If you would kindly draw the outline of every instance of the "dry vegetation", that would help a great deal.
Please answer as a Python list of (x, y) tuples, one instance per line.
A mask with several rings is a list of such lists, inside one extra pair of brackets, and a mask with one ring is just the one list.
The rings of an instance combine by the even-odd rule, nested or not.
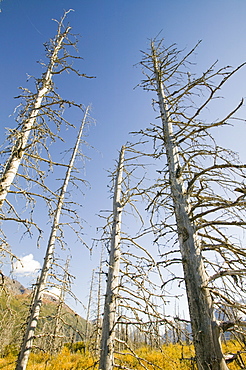
[[(164, 346), (159, 350), (146, 347), (142, 347), (136, 350), (135, 355), (127, 351), (117, 356), (117, 362), (120, 366), (114, 368), (130, 369), (134, 369), (138, 370), (142, 369), (155, 370), (161, 369), (170, 370), (181, 370), (196, 369), (192, 359), (194, 355), (194, 351), (192, 346), (177, 344), (169, 344)], [(98, 369), (98, 363), (97, 359), (90, 352), (82, 353), (79, 351), (75, 353), (70, 352), (68, 348), (64, 347), (58, 355), (54, 356), (49, 355), (49, 353), (40, 352), (31, 354), (27, 370), (65, 370), (88, 369)], [(246, 353), (243, 352), (238, 342), (232, 340), (224, 343), (223, 346), (226, 353), (240, 353), (241, 360), (246, 364)], [(4, 358), (0, 358), (0, 369), (9, 370), (15, 369), (15, 365), (16, 357), (12, 354), (10, 354)], [(242, 369), (240, 362), (240, 357), (238, 360), (234, 361), (228, 365), (230, 370), (235, 370)]]

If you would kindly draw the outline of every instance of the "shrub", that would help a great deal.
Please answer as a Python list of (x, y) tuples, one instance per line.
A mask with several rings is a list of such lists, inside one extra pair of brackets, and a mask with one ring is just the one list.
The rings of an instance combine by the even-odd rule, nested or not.
[(85, 353), (85, 349), (86, 347), (84, 342), (82, 341), (78, 341), (80, 342), (70, 343), (66, 343), (65, 342), (64, 347), (68, 348), (70, 352), (75, 353), (79, 352), (81, 353)]

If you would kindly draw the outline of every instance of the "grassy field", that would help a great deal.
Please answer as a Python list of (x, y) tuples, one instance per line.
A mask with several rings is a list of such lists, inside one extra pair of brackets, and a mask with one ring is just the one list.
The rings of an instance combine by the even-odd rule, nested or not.
[[(141, 369), (156, 370), (160, 369), (171, 370), (181, 370), (196, 369), (191, 359), (194, 355), (193, 347), (191, 346), (176, 344), (168, 344), (170, 345), (165, 345), (159, 350), (143, 347), (136, 350), (135, 353), (129, 351), (125, 351), (121, 354), (116, 354), (116, 363), (120, 365), (124, 368), (140, 370)], [(57, 356), (51, 356), (47, 353), (41, 352), (37, 354), (31, 354), (27, 370), (61, 370), (98, 369), (97, 359), (92, 356), (89, 352), (85, 353), (71, 353), (68, 348), (64, 347), (62, 351)], [(11, 370), (15, 370), (15, 365), (16, 357), (10, 354), (4, 358), (0, 358), (0, 369)], [(240, 349), (238, 343), (230, 341), (223, 344), (224, 353), (237, 353)], [(238, 361), (234, 361), (228, 365), (229, 369), (234, 370), (241, 369), (240, 365)], [(244, 353), (239, 354), (246, 365), (246, 356)]]

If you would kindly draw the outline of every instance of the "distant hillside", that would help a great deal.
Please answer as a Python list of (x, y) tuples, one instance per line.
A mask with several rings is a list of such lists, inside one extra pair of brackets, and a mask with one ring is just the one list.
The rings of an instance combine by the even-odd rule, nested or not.
[(24, 287), (21, 283), (16, 280), (10, 278), (4, 275), (2, 278), (3, 281), (2, 281), (4, 285), (11, 293), (15, 295), (24, 294), (30, 294), (31, 292), (31, 290)]
[[(5, 353), (7, 348), (18, 348), (22, 339), (29, 310), (32, 297), (32, 291), (26, 288), (17, 281), (2, 275), (2, 282), (0, 285), (0, 320), (1, 324), (0, 329), (0, 355)], [(45, 294), (41, 310), (40, 317), (35, 335), (36, 337), (35, 346), (46, 351), (50, 350), (54, 340), (55, 326), (58, 322), (58, 335), (60, 346), (66, 342), (70, 343), (83, 340), (86, 326), (86, 320), (81, 317), (64, 303), (57, 319), (59, 300), (54, 296), (50, 294)]]

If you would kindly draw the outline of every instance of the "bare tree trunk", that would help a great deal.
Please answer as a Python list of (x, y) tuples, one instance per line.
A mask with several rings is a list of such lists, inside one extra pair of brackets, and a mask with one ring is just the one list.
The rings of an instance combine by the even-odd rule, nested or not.
[(50, 236), (42, 269), (41, 274), (39, 279), (35, 290), (33, 303), (31, 308), (30, 317), (29, 317), (25, 334), (19, 355), (16, 367), (16, 370), (25, 370), (26, 368), (34, 337), (34, 335), (38, 320), (42, 303), (42, 297), (46, 287), (47, 283), (48, 276), (49, 270), (51, 266), (54, 255), (56, 237), (57, 231), (59, 227), (59, 221), (64, 200), (65, 195), (76, 156), (79, 146), (82, 134), (89, 108), (87, 106), (84, 116), (78, 135), (77, 139), (67, 171), (61, 191), (59, 197), (57, 207), (55, 213), (52, 227)]
[(38, 88), (33, 105), (29, 108), (29, 112), (28, 116), (22, 124), (21, 130), (17, 139), (14, 145), (10, 156), (5, 166), (2, 176), (0, 180), (0, 209), (1, 209), (6, 198), (7, 194), (14, 179), (16, 175), (20, 164), (26, 149), (26, 148), (31, 131), (33, 129), (36, 120), (39, 115), (39, 111), (41, 107), (43, 100), (47, 94), (52, 88), (52, 78), (55, 67), (57, 66), (58, 54), (61, 49), (63, 45), (64, 40), (72, 27), (67, 27), (64, 32), (61, 32), (62, 23), (67, 13), (66, 11), (64, 16), (59, 24), (57, 34), (55, 38), (53, 50), (52, 54), (50, 55), (50, 59), (49, 64), (46, 71), (43, 76), (41, 84)]
[(100, 355), (99, 370), (109, 370), (113, 369), (113, 364), (114, 360), (113, 356), (114, 352), (115, 331), (117, 308), (117, 302), (119, 286), (119, 280), (120, 258), (121, 253), (120, 248), (120, 239), (122, 207), (120, 202), (121, 198), (121, 187), (123, 175), (124, 151), (125, 149), (123, 145), (120, 153), (116, 178), (113, 205), (113, 221), (111, 239), (111, 247), (110, 252), (108, 276), (105, 300), (103, 321), (102, 330), (101, 351)]
[(183, 268), (191, 320), (194, 344), (196, 353), (197, 362), (199, 370), (223, 370), (228, 369), (224, 360), (220, 340), (220, 331), (215, 319), (213, 312), (212, 301), (209, 289), (204, 287), (207, 278), (202, 259), (199, 243), (196, 239), (195, 231), (190, 221), (188, 213), (189, 209), (189, 202), (185, 194), (182, 176), (179, 175), (180, 171), (180, 164), (178, 152), (173, 133), (172, 124), (169, 118), (168, 109), (161, 77), (161, 73), (155, 51), (154, 43), (152, 43), (152, 56), (160, 110), (161, 114), (163, 135), (169, 169), (169, 178), (175, 211), (176, 221), (181, 251)]

